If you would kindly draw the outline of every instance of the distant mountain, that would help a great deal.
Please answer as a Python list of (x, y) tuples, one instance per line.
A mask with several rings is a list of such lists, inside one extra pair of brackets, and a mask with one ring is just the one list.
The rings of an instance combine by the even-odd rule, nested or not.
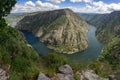
[(97, 28), (98, 26), (96, 33), (97, 36), (99, 40), (103, 42), (103, 43), (107, 43), (111, 41), (112, 39), (113, 38), (120, 35), (120, 11), (115, 11), (109, 14), (81, 14), (82, 17), (89, 23), (96, 26)]
[(15, 27), (16, 23), (24, 17), (27, 13), (13, 13), (9, 14), (9, 15), (5, 17), (6, 22), (12, 27)]
[(58, 52), (62, 53), (66, 53), (70, 54), (76, 52), (81, 51), (86, 49), (88, 45), (87, 42), (86, 34), (88, 30), (88, 28), (87, 24), (80, 16), (76, 14), (72, 11), (69, 9), (62, 9), (60, 10), (49, 11), (43, 12), (37, 12), (29, 14), (22, 19), (17, 25), (16, 28), (20, 30), (27, 30), (31, 32), (43, 42), (50, 48), (53, 49)]

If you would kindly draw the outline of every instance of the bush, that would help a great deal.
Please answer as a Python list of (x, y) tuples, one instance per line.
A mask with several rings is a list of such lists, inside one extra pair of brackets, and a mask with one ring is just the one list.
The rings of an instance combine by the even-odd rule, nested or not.
[(106, 61), (109, 62), (109, 63), (115, 71), (115, 68), (117, 70), (118, 69), (119, 71), (120, 67), (120, 57), (119, 59), (120, 53), (120, 38), (118, 37), (112, 39), (114, 40), (106, 45), (105, 46), (103, 49), (102, 53), (99, 58), (99, 61), (104, 62), (102, 61)]
[(88, 67), (93, 70), (95, 71), (95, 73), (102, 77), (108, 77), (112, 72), (112, 70), (109, 64), (110, 63), (104, 62), (104, 63), (97, 61), (90, 63)]
[(45, 61), (47, 67), (50, 68), (55, 69), (55, 70), (62, 65), (69, 63), (68, 62), (68, 58), (61, 54), (58, 54), (54, 52), (52, 53), (51, 53), (44, 57)]

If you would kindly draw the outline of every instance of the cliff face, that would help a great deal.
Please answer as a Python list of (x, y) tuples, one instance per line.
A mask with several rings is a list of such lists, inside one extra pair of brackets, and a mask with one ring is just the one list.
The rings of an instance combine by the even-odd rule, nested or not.
[(120, 29), (120, 11), (117, 11), (113, 12), (109, 14), (105, 17), (106, 19), (100, 23), (103, 23), (104, 21), (104, 25), (101, 26), (103, 27), (98, 27), (96, 34), (97, 36), (102, 42), (106, 43), (111, 42), (114, 37), (115, 39), (115, 37), (120, 35), (120, 31), (119, 33)]
[(72, 53), (76, 52), (81, 51), (87, 48), (88, 44), (87, 43), (86, 32), (87, 34), (88, 29), (87, 25), (83, 19), (72, 11), (68, 9), (62, 9), (60, 10), (50, 11), (44, 12), (40, 12), (29, 14), (22, 19), (17, 25), (16, 28), (20, 30), (27, 30), (31, 32), (43, 42), (50, 48), (53, 49), (58, 52), (63, 53)]
[(111, 41), (112, 39), (113, 38), (120, 35), (120, 11), (115, 11), (109, 14), (81, 14), (84, 19), (89, 23), (96, 26), (97, 28), (96, 35), (100, 41), (104, 42), (102, 43), (107, 43)]

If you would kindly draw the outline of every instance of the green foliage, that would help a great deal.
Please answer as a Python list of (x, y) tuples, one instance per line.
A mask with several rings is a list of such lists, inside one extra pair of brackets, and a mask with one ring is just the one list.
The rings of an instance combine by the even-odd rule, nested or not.
[(10, 78), (9, 76), (9, 80), (22, 80), (22, 78), (21, 77), (16, 75), (16, 73), (12, 72)]
[(97, 61), (90, 63), (88, 67), (89, 68), (95, 71), (95, 73), (101, 76), (102, 77), (108, 77), (112, 72), (112, 70), (109, 64), (110, 63), (104, 62), (104, 63)]
[(106, 44), (107, 43), (111, 42), (114, 37), (115, 39), (115, 37), (120, 35), (120, 25), (119, 27), (120, 23), (120, 14), (119, 16), (120, 12), (120, 11), (115, 11), (109, 14), (81, 14), (82, 17), (89, 23), (96, 26), (97, 28), (96, 35), (98, 39), (102, 42)]
[(39, 60), (39, 56), (37, 54), (31, 47), (27, 46), (27, 44), (23, 38), (20, 34), (20, 32), (12, 28), (7, 26), (4, 19), (0, 20), (0, 43), (1, 41), (0, 46), (0, 65), (7, 70), (10, 71), (10, 80), (15, 79), (20, 78), (20, 80), (26, 77), (29, 78), (34, 78), (35, 75), (38, 74), (40, 69), (39, 68), (40, 64), (39, 66), (40, 61)]
[(76, 74), (74, 76), (74, 80), (80, 80), (80, 75)]
[(0, 0), (0, 19), (2, 19), (2, 17), (3, 17), (10, 13), (11, 10), (14, 5), (15, 5), (16, 1), (17, 0)]
[(81, 61), (77, 61), (70, 63), (70, 65), (72, 68), (74, 72), (86, 70), (87, 69), (87, 65), (85, 64)]
[(46, 64), (47, 67), (57, 70), (59, 66), (60, 67), (62, 65), (69, 63), (68, 62), (68, 60), (64, 55), (55, 53), (54, 51), (53, 53), (51, 53), (44, 57)]
[(119, 69), (120, 67), (120, 57), (119, 59), (120, 53), (120, 38), (118, 37), (117, 37), (112, 40), (113, 41), (108, 44), (103, 48), (103, 51), (100, 57), (99, 58), (100, 61), (108, 61), (110, 65), (111, 65), (113, 69)]

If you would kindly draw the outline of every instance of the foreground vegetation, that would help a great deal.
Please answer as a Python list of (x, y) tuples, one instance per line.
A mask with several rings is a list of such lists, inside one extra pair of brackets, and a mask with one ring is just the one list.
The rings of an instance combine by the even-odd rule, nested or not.
[(10, 72), (11, 76), (10, 75), (10, 80), (13, 80), (13, 77), (21, 76), (25, 77), (24, 76), (33, 78), (34, 75), (38, 74), (39, 70), (38, 66), (39, 62), (39, 57), (33, 49), (27, 46), (27, 43), (20, 34), (21, 33), (16, 30), (8, 26), (7, 25), (4, 21), (4, 20), (3, 18), (0, 22), (0, 27), (1, 25), (0, 32), (0, 43), (1, 41), (0, 46), (0, 62), (1, 66)]
[(103, 51), (99, 59), (101, 61), (106, 61), (111, 65), (114, 70), (119, 70), (120, 68), (120, 56), (119, 58), (120, 54), (120, 38), (118, 37), (115, 38), (111, 41), (113, 42), (108, 43), (103, 49)]

